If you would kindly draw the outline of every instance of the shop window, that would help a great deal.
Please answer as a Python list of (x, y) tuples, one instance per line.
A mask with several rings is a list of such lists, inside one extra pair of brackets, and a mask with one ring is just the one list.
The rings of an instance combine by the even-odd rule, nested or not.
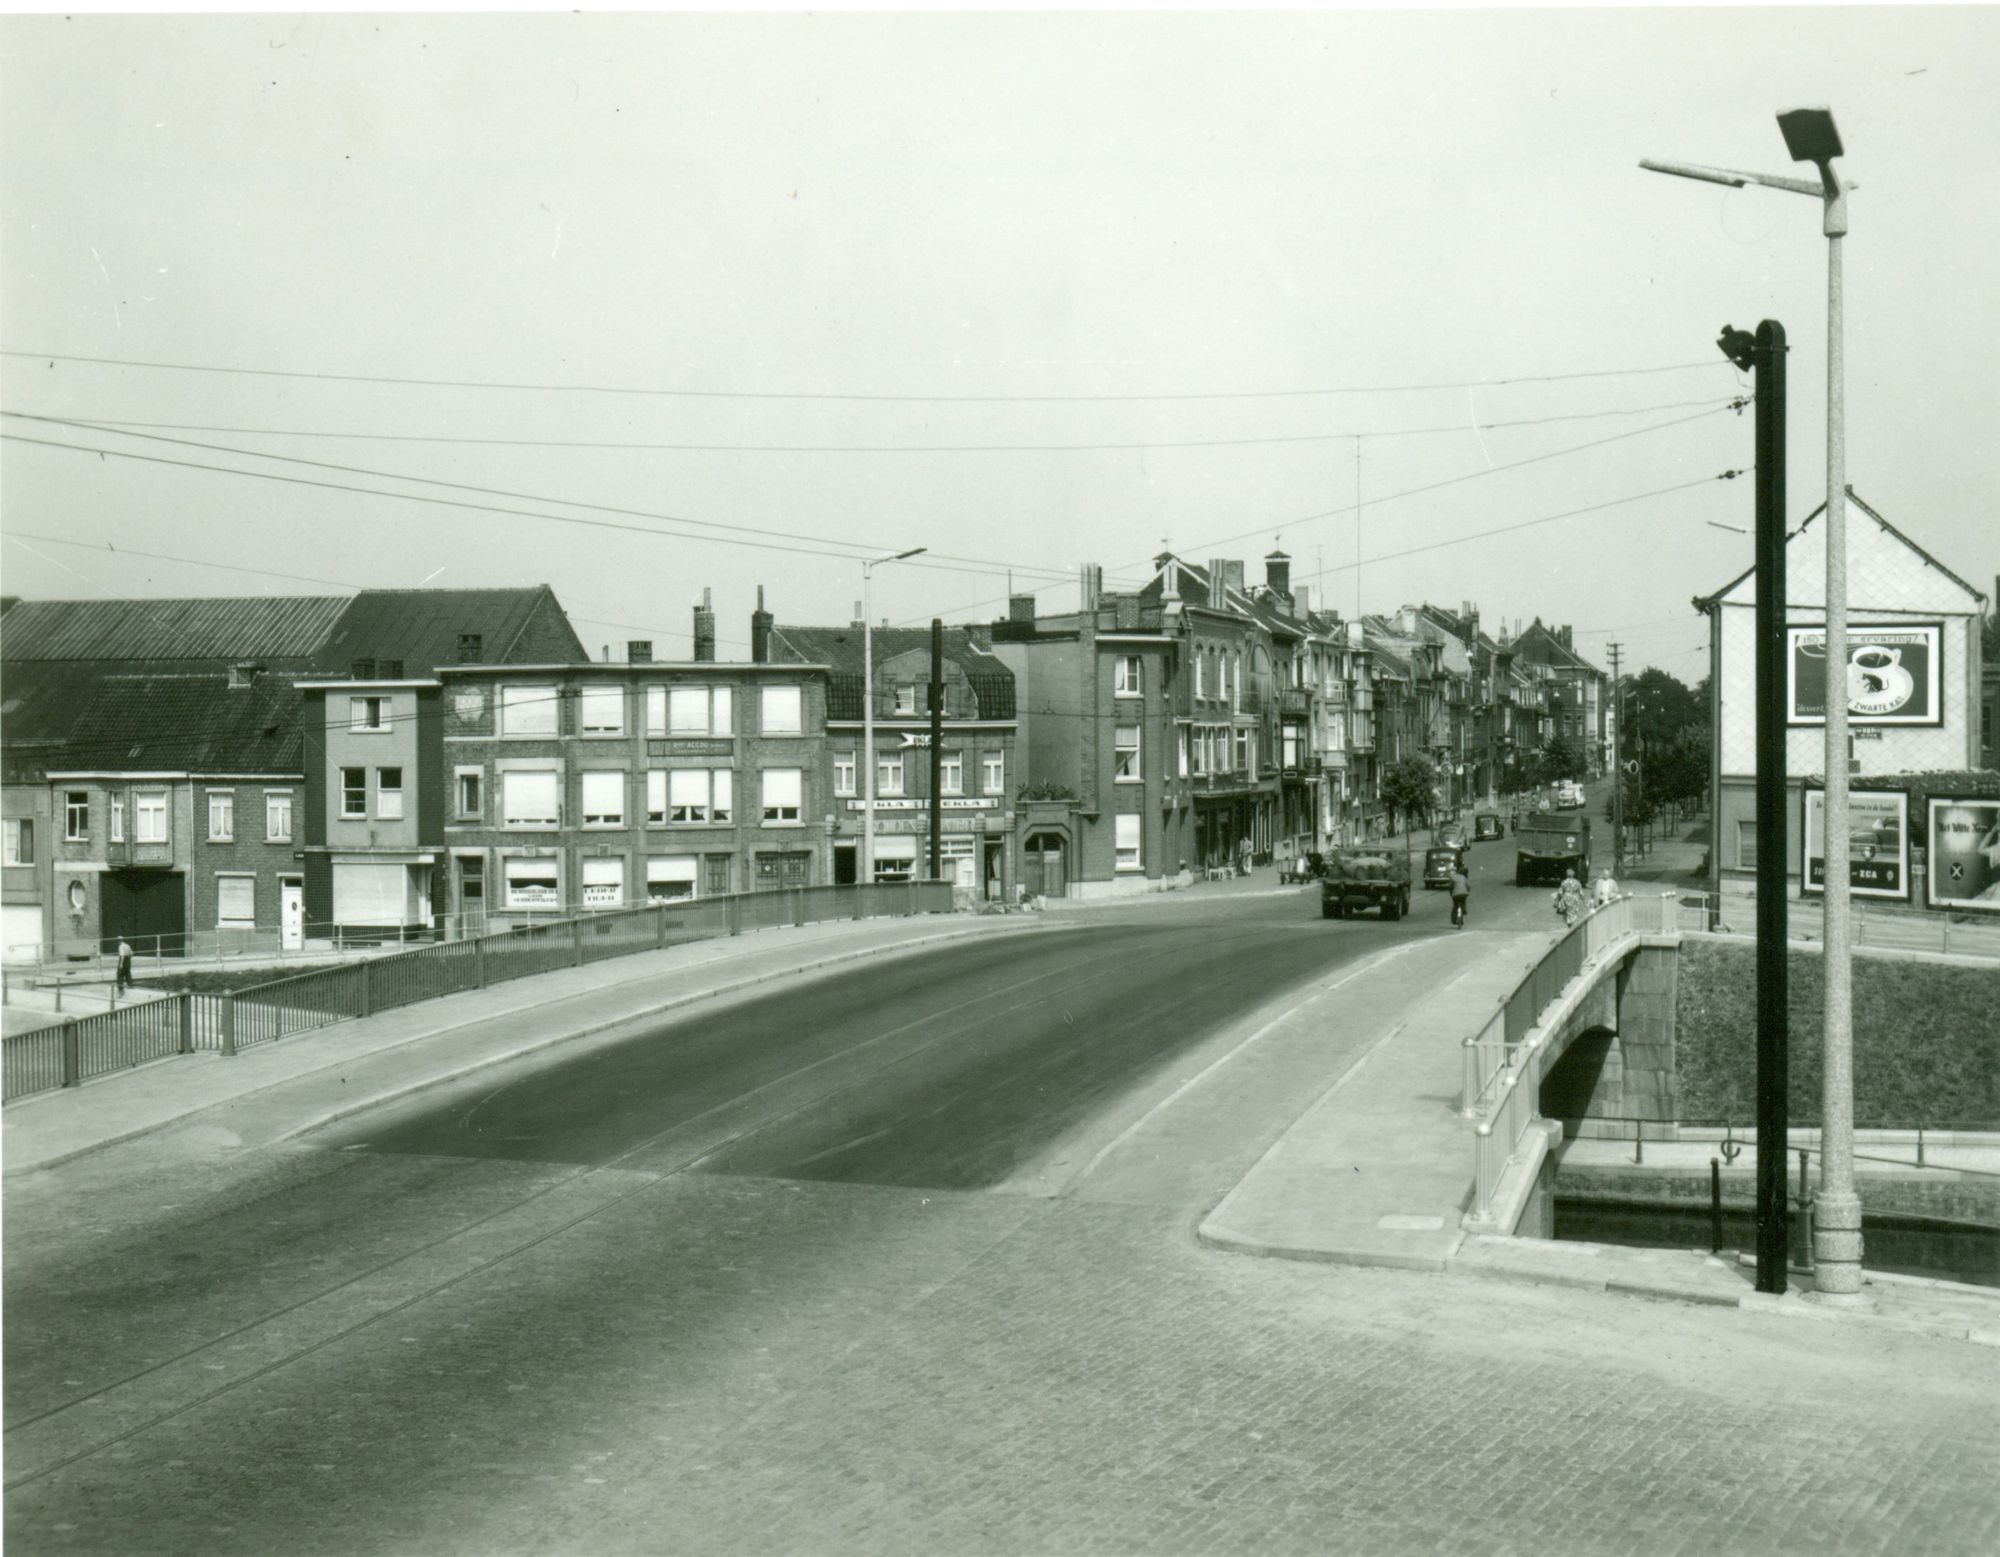
[(511, 909), (554, 910), (560, 907), (559, 861), (552, 859), (511, 859), (503, 862), (503, 876), (506, 906)]
[(622, 858), (584, 859), (581, 870), (582, 907), (587, 910), (615, 909), (624, 906), (624, 862)]
[(649, 900), (656, 901), (691, 898), (697, 895), (698, 859), (692, 855), (652, 856), (647, 859), (647, 890)]

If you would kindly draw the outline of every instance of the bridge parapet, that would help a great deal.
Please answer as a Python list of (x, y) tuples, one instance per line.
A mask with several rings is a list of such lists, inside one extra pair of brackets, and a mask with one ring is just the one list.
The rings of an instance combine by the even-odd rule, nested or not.
[[(1619, 970), (1630, 957), (1646, 947), (1678, 948), (1675, 893), (1656, 896), (1628, 896), (1598, 908), (1556, 942), (1478, 1031), (1463, 1041), (1461, 1114), (1474, 1122), (1475, 1185), (1463, 1226), (1479, 1233), (1513, 1232), (1530, 1200), (1553, 1140), (1539, 1109), (1541, 1081), (1567, 1042), (1595, 1014), (1599, 1025), (1615, 1023)], [(1608, 1002), (1612, 1023), (1597, 1010)]]

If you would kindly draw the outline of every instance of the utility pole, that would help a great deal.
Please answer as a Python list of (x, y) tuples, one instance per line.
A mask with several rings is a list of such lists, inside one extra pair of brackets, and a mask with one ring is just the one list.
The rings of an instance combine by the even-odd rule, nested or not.
[(1786, 486), (1786, 339), (1782, 324), (1765, 319), (1754, 336), (1726, 326), (1718, 343), (1735, 364), (1755, 370), (1755, 669), (1757, 889), (1757, 1057), (1756, 1074), (1757, 1290), (1781, 1294), (1787, 1289), (1788, 1215), (1786, 1182), (1788, 1119), (1788, 1004), (1786, 839), (1787, 591), (1784, 562)]
[(1624, 875), (1623, 799), (1624, 791), (1623, 751), (1624, 733), (1623, 687), (1620, 671), (1622, 644), (1613, 642), (1608, 645), (1613, 681), (1613, 713), (1614, 729), (1612, 818), (1613, 832), (1613, 871), (1615, 877), (1622, 879)]
[(940, 618), (934, 618), (931, 625), (931, 671), (928, 690), (930, 759), (930, 797), (929, 842), (930, 879), (937, 881), (941, 875), (941, 833), (942, 720), (945, 690), (943, 670), (943, 625)]

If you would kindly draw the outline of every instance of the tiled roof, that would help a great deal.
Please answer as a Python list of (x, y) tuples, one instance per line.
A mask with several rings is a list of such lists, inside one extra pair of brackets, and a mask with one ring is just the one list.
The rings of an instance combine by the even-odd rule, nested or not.
[(230, 687), (228, 675), (209, 672), (116, 673), (103, 676), (59, 748), (45, 756), (42, 766), (54, 770), (185, 771), (220, 773), (294, 773), (300, 771), (302, 743), (299, 721), (300, 702), (287, 677), (257, 676), (247, 686)]
[(117, 661), (301, 661), (318, 649), (348, 601), (343, 597), (252, 597), (228, 598), (18, 601), (0, 617), (0, 658), (9, 663), (56, 660)]
[[(774, 659), (829, 666), (828, 717), (832, 720), (862, 718), (863, 630), (859, 627), (807, 627), (783, 625), (773, 627)], [(982, 720), (1009, 720), (1016, 717), (1014, 675), (997, 656), (974, 641), (965, 627), (946, 627), (943, 636), (944, 657), (964, 673), (973, 690)], [(885, 627), (873, 630), (873, 655), (878, 669), (886, 660), (913, 652), (929, 653), (930, 629)]]
[(358, 659), (400, 661), (402, 677), (430, 676), (439, 665), (458, 662), (461, 636), (474, 633), (480, 637), (479, 664), (572, 663), (588, 660), (590, 656), (547, 585), (524, 588), (449, 590), (363, 590), (353, 597), (314, 658), (312, 668), (317, 675), (348, 676)]

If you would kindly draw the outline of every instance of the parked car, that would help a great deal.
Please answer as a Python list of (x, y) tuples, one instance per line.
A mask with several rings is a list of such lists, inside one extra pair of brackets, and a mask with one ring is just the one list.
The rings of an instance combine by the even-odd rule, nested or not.
[(1504, 836), (1502, 818), (1496, 813), (1481, 813), (1475, 818), (1474, 841), (1496, 840)]
[(1582, 785), (1575, 781), (1563, 781), (1556, 786), (1555, 808), (1562, 810), (1582, 809), (1586, 802), (1585, 793)]
[(1426, 890), (1449, 889), (1454, 873), (1464, 867), (1464, 851), (1462, 846), (1435, 846), (1425, 852), (1424, 884)]

